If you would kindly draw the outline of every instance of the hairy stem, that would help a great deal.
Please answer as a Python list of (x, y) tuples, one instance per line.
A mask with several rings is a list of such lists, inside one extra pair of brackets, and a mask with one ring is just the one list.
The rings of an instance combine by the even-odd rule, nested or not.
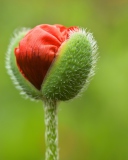
[(45, 119), (45, 123), (46, 129), (45, 133), (46, 149), (46, 155), (45, 160), (59, 160), (58, 145), (58, 125), (57, 108), (57, 103), (52, 101), (45, 101), (44, 104)]

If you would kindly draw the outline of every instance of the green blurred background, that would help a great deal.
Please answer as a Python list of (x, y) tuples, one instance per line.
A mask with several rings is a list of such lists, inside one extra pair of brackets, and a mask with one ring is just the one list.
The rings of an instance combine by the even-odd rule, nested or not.
[(18, 0), (0, 0), (0, 81), (0, 160), (44, 160), (45, 150), (44, 134), (45, 130), (44, 123), (44, 114), (43, 107), (41, 102), (33, 102), (24, 99), (19, 95), (19, 91), (15, 89), (5, 69), (5, 55), (10, 39), (13, 35), (13, 31), (17, 28), (26, 27), (33, 27), (39, 24), (45, 23), (52, 24), (62, 24), (66, 26), (80, 26), (86, 28), (94, 34), (94, 36), (98, 43), (99, 47), (100, 58), (98, 62), (96, 74), (91, 83), (87, 91), (79, 98), (69, 102), (60, 103), (58, 115), (59, 117), (59, 136), (60, 160), (128, 160), (128, 1), (126, 0), (54, 0)]

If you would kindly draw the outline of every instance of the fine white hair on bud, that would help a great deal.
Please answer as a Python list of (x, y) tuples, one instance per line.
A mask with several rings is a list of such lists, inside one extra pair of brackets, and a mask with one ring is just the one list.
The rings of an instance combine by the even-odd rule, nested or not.
[(85, 38), (86, 36), (88, 41), (89, 41), (91, 48), (91, 53), (92, 51), (91, 55), (90, 59), (91, 57), (91, 67), (89, 72), (88, 77), (86, 80), (86, 83), (81, 90), (81, 92), (79, 93), (81, 93), (86, 89), (87, 89), (88, 86), (92, 78), (95, 74), (96, 65), (98, 58), (98, 53), (97, 52), (98, 48), (96, 40), (94, 38), (93, 34), (87, 31), (87, 29), (80, 28), (79, 31), (80, 32), (84, 35), (85, 35)]

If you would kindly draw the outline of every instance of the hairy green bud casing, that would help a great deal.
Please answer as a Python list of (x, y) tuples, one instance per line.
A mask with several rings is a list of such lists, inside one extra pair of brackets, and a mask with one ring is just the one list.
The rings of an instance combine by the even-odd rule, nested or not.
[(87, 87), (88, 84), (90, 79), (94, 73), (94, 68), (96, 61), (96, 51), (97, 47), (95, 42), (92, 36), (92, 34), (88, 33), (84, 30), (80, 29), (78, 32), (72, 31), (68, 40), (62, 45), (54, 62), (49, 71), (43, 84), (42, 85), (42, 94), (48, 99), (56, 100), (59, 101), (63, 101), (71, 99), (78, 95), (82, 90), (83, 88)]
[(35, 100), (41, 99), (41, 100), (64, 101), (69, 100), (77, 96), (83, 89), (87, 87), (91, 78), (94, 74), (95, 65), (97, 60), (97, 45), (91, 33), (86, 32), (86, 30), (77, 27), (73, 27), (67, 28), (63, 26), (59, 25), (40, 25), (31, 30), (27, 29), (23, 29), (15, 35), (10, 44), (8, 50), (6, 60), (6, 67), (8, 70), (8, 72), (11, 77), (17, 88), (21, 90), (21, 94), (24, 94), (28, 97)]

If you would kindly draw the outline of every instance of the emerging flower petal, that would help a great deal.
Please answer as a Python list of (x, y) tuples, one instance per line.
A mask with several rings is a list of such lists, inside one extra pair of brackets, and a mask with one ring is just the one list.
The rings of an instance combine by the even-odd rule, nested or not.
[(20, 41), (19, 45), (15, 50), (16, 61), (19, 69), (23, 76), (30, 82), (39, 90), (41, 89), (41, 86), (44, 79), (48, 71), (48, 70), (57, 54), (59, 48), (62, 44), (62, 43), (68, 39), (70, 30), (73, 30), (77, 28), (78, 27), (73, 27), (67, 28), (61, 25), (51, 25), (43, 24), (45, 25), (40, 25), (29, 31), (27, 35)]

